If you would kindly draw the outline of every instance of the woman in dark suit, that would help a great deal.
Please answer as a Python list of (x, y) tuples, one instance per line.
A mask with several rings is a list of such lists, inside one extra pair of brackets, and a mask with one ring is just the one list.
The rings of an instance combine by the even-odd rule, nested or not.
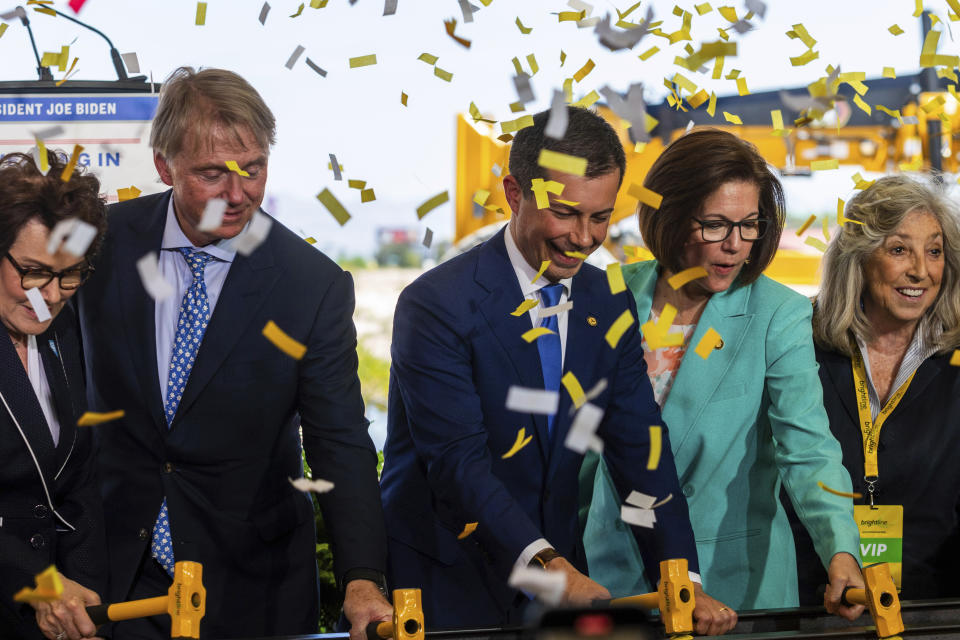
[[(952, 203), (936, 189), (901, 175), (882, 178), (848, 202), (845, 216), (851, 219), (834, 238), (823, 260), (823, 281), (813, 319), (816, 352), (831, 429), (843, 448), (843, 463), (853, 480), (853, 490), (864, 495), (856, 508), (864, 564), (887, 560), (896, 579), (902, 559), (902, 599), (917, 599), (960, 595), (956, 577), (960, 568), (960, 467), (955, 460), (960, 447), (960, 367), (950, 365), (951, 356), (960, 344), (960, 229)], [(798, 537), (801, 582), (812, 588), (825, 579), (816, 565), (802, 561), (808, 549)], [(898, 557), (895, 523), (902, 507), (902, 558)], [(864, 522), (887, 528), (886, 532), (868, 531)]]
[[(94, 636), (95, 629), (84, 608), (100, 602), (97, 592), (105, 589), (106, 559), (100, 498), (93, 471), (91, 431), (76, 426), (85, 404), (79, 344), (73, 312), (64, 305), (91, 272), (88, 259), (96, 250), (106, 225), (105, 205), (99, 195), (99, 180), (78, 170), (64, 182), (65, 158), (47, 152), (48, 171), (44, 175), (32, 156), (10, 153), (0, 161), (0, 318), (8, 338), (0, 340), (0, 595), (0, 637), (61, 640)], [(52, 564), (60, 571), (64, 589), (61, 600), (27, 605), (13, 602), (13, 593), (34, 583), (34, 576)], [(52, 231), (60, 222), (76, 220), (63, 248), (51, 241)]]

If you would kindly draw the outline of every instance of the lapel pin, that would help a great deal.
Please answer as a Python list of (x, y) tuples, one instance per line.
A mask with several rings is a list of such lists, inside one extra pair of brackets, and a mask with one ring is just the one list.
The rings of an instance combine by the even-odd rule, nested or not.
[(588, 325), (592, 327), (597, 327), (598, 323), (597, 319), (593, 316), (592, 315), (587, 317), (587, 321)]
[(715, 347), (715, 349), (719, 350), (723, 348), (724, 347), (724, 343), (723, 338), (719, 339)]

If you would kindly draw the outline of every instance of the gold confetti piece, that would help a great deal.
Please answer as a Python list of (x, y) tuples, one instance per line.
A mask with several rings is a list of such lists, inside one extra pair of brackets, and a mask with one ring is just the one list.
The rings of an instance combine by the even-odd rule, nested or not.
[(710, 3), (706, 2), (701, 4), (695, 5), (695, 9), (700, 16), (704, 15), (712, 10)]
[(854, 188), (858, 190), (862, 190), (867, 188), (873, 185), (877, 180), (866, 181), (859, 172), (858, 172), (851, 177), (853, 181), (855, 186)]
[(534, 54), (533, 53), (526, 55), (526, 58), (531, 70), (531, 76), (536, 74), (538, 72), (539, 68)]
[(434, 75), (442, 79), (447, 82), (451, 82), (453, 77), (453, 73), (440, 68), (436, 66), (434, 68)]
[(14, 595), (13, 600), (17, 602), (50, 602), (58, 600), (62, 596), (63, 590), (63, 585), (59, 573), (53, 564), (42, 572), (35, 576), (35, 588), (24, 587)]
[(739, 21), (736, 12), (735, 8), (731, 6), (724, 6), (717, 9), (720, 14), (730, 23), (735, 23)]
[(811, 215), (801, 226), (801, 227), (797, 229), (796, 234), (799, 238), (812, 224), (816, 219), (816, 215)]
[(585, 15), (585, 11), (562, 11), (557, 14), (558, 16), (558, 22), (571, 21), (577, 22), (583, 19)]
[(824, 237), (826, 241), (830, 241), (829, 222), (829, 218), (825, 215), (822, 219), (822, 228)]
[(77, 426), (83, 427), (88, 426), (92, 426), (112, 421), (124, 417), (125, 413), (123, 409), (110, 412), (86, 412), (77, 420)]
[(323, 8), (327, 5), (329, 0), (310, 0), (310, 7), (314, 9), (318, 9)]
[(444, 21), (446, 33), (456, 42), (469, 49), (471, 46), (471, 41), (456, 35), (455, 34), (455, 30), (457, 21), (452, 18)]
[(634, 319), (628, 310), (624, 310), (620, 316), (616, 319), (605, 334), (605, 339), (610, 347), (615, 349), (623, 335), (634, 323)]
[(805, 53), (799, 56), (789, 58), (792, 66), (803, 66), (814, 60), (819, 58), (819, 52), (809, 48)]
[(330, 191), (326, 188), (315, 197), (322, 203), (342, 227), (352, 217), (348, 212)]
[(401, 104), (406, 107), (407, 106), (408, 96), (405, 92), (401, 92)]
[(695, 349), (695, 353), (702, 358), (706, 360), (715, 348), (722, 344), (722, 339), (719, 333), (714, 328), (710, 327), (701, 339)]
[(834, 170), (839, 168), (839, 160), (835, 158), (832, 159), (812, 161), (810, 165), (812, 171)]
[(556, 333), (554, 331), (546, 327), (535, 327), (525, 332), (520, 337), (528, 343), (531, 343), (542, 336), (554, 334)]
[(435, 65), (439, 57), (425, 52), (419, 55), (417, 59), (425, 62), (431, 65)]
[(516, 17), (515, 23), (523, 35), (529, 34), (532, 30), (532, 28), (525, 27), (522, 23), (519, 17)]
[(649, 250), (644, 247), (625, 245), (623, 249), (626, 256), (637, 261), (650, 260), (655, 258)]
[(364, 203), (376, 200), (374, 189), (370, 188), (361, 190), (361, 203)]
[(683, 75), (679, 73), (675, 73), (671, 82), (675, 83), (683, 89), (685, 89), (688, 93), (693, 94), (697, 91), (697, 85)]
[(658, 468), (662, 447), (662, 426), (656, 425), (651, 425), (649, 429), (650, 449), (646, 469), (652, 471)]
[(349, 68), (356, 68), (374, 65), (377, 64), (376, 53), (363, 56), (353, 57), (349, 59)]
[(606, 271), (607, 279), (611, 294), (617, 294), (626, 290), (626, 284), (622, 273), (621, 266), (618, 262), (607, 264)]
[(818, 238), (812, 236), (808, 236), (805, 240), (805, 244), (814, 248), (824, 253), (827, 249), (827, 245), (823, 241)]
[(735, 80), (739, 77), (740, 73), (740, 69), (731, 69), (730, 71), (725, 78), (729, 80)]
[(513, 456), (532, 441), (533, 435), (527, 436), (525, 434), (525, 428), (521, 427), (518, 432), (516, 440), (512, 447), (500, 457), (503, 459), (507, 459)]
[(843, 492), (835, 490), (826, 485), (821, 481), (816, 482), (820, 488), (829, 493), (842, 497), (854, 499), (858, 499), (862, 498), (862, 494), (857, 492)]
[(246, 171), (241, 169), (236, 161), (232, 160), (228, 160), (224, 163), (230, 171), (238, 174), (243, 177), (248, 177), (251, 175)]
[(771, 110), (770, 113), (774, 131), (784, 131), (783, 119), (781, 110), (777, 109), (778, 110)]
[(418, 219), (421, 219), (431, 211), (449, 200), (449, 194), (446, 190), (430, 198), (417, 207), (416, 211), (417, 213)]
[(136, 187), (131, 185), (129, 188), (121, 188), (117, 190), (118, 197), (118, 201), (121, 202), (137, 198), (141, 194), (141, 190)]
[(960, 366), (960, 349), (956, 349), (953, 353), (950, 360), (949, 364), (953, 366)]
[(364, 189), (366, 186), (366, 180), (348, 179), (348, 187), (360, 190)]
[(301, 3), (295, 13), (289, 16), (291, 18), (295, 18), (301, 15), (305, 7), (305, 3)]
[(726, 41), (729, 40), (729, 35), (727, 31), (723, 29), (718, 27), (717, 29), (719, 34), (722, 39)]
[(540, 268), (535, 276), (531, 282), (531, 285), (535, 283), (540, 279), (551, 264), (551, 260), (542, 261)]
[(466, 524), (462, 532), (458, 534), (457, 539), (461, 540), (466, 538), (470, 535), (476, 530), (478, 526), (478, 522), (474, 522)]
[(587, 400), (586, 395), (579, 381), (572, 371), (568, 371), (561, 379), (561, 383), (568, 392), (575, 407), (578, 409), (585, 404)]
[(899, 109), (895, 110), (891, 110), (882, 105), (877, 104), (879, 105), (875, 105), (875, 108), (885, 113), (890, 116), (898, 119), (902, 123), (902, 118), (901, 113)]
[(708, 275), (706, 270), (701, 266), (697, 266), (686, 269), (668, 278), (668, 284), (675, 290), (677, 290), (690, 282), (694, 280)]
[(688, 102), (693, 108), (697, 108), (705, 102), (709, 100), (709, 95), (705, 90), (701, 89), (698, 92), (688, 98)]
[(315, 238), (311, 236), (312, 237), (309, 237), (305, 238), (305, 242), (312, 245), (317, 243), (315, 242), (317, 242)]
[(600, 96), (596, 90), (593, 90), (585, 96), (576, 102), (571, 105), (584, 108), (588, 108), (598, 101), (600, 100)]
[(550, 206), (548, 193), (552, 193), (556, 195), (561, 195), (565, 187), (562, 183), (551, 180), (545, 180), (538, 178), (534, 178), (531, 182), (531, 189), (534, 195), (538, 209), (544, 209)]
[(749, 89), (748, 89), (745, 77), (738, 77), (736, 80), (738, 90), (738, 94), (741, 96), (749, 95), (750, 93)]
[(582, 260), (586, 260), (588, 256), (582, 252), (576, 251), (565, 251), (564, 253), (567, 257), (576, 258)]
[(0, 23), (0, 37), (2, 37), (8, 27), (8, 23)]
[(628, 195), (636, 198), (641, 202), (655, 209), (659, 209), (661, 205), (663, 196), (643, 186), (642, 184), (632, 183), (628, 189)]
[(716, 100), (717, 100), (715, 92), (711, 92), (710, 99), (707, 109), (708, 114), (712, 117), (716, 116), (715, 115), (716, 107)]
[(66, 166), (63, 170), (60, 177), (63, 182), (68, 182), (72, 176), (75, 169), (81, 153), (85, 148), (77, 143), (74, 147), (70, 158)]
[(474, 195), (473, 201), (479, 205), (484, 206), (490, 195), (490, 191), (485, 189), (478, 189)]
[(525, 299), (511, 314), (512, 316), (519, 317), (528, 312), (539, 304), (539, 299)]
[(912, 16), (915, 17), (920, 17), (923, 11), (923, 4), (922, 0), (915, 0), (915, 10)]
[(512, 133), (533, 125), (533, 116), (528, 114), (511, 121), (500, 121), (501, 129), (503, 134)]
[(197, 5), (196, 11), (195, 26), (203, 26), (205, 23), (207, 4), (206, 2), (198, 2)]
[(556, 197), (555, 202), (566, 205), (571, 207), (575, 207), (579, 205), (581, 203), (572, 201), (557, 198)]
[(594, 61), (592, 59), (588, 59), (586, 63), (573, 75), (574, 80), (579, 83), (594, 69), (595, 65)]
[(864, 102), (860, 95), (854, 95), (853, 102), (864, 112), (869, 115), (873, 112), (870, 106)]
[(562, 67), (564, 64), (567, 56), (566, 56), (565, 52), (561, 49), (560, 54), (560, 66)]
[(658, 46), (654, 46), (649, 49), (643, 53), (638, 56), (641, 60), (645, 61), (651, 57), (655, 54), (660, 50)]
[(673, 305), (666, 303), (656, 321), (650, 320), (641, 325), (641, 332), (646, 340), (650, 348), (657, 349), (672, 346), (679, 346), (683, 344), (684, 337), (682, 333), (677, 332), (673, 333), (668, 333), (672, 325), (677, 314), (677, 310)]
[(725, 56), (718, 56), (714, 61), (714, 68), (712, 74), (712, 79), (720, 79), (722, 75), (723, 65), (724, 67)]
[(287, 355), (296, 360), (302, 359), (306, 352), (306, 346), (298, 342), (289, 336), (284, 332), (271, 320), (263, 328), (262, 333), (271, 343)]
[(735, 125), (742, 125), (742, 121), (740, 117), (736, 114), (732, 114), (726, 111), (723, 111), (723, 115), (725, 120)]
[(888, 27), (888, 31), (895, 36), (901, 35), (904, 31), (898, 24), (894, 24)]
[(586, 172), (588, 162), (587, 159), (542, 148), (538, 158), (538, 165), (544, 168), (579, 176), (584, 176)]

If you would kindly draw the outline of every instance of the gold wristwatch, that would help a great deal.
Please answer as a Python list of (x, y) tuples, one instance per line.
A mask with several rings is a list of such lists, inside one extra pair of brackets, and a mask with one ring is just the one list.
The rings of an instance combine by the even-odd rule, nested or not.
[(547, 564), (552, 560), (562, 556), (553, 547), (546, 547), (533, 556), (528, 566), (546, 569)]

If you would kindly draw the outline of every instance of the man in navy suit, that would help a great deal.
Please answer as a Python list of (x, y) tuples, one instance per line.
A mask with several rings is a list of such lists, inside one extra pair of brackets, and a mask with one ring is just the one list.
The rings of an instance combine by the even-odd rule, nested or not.
[[(370, 620), (389, 619), (392, 609), (383, 596), (386, 542), (376, 474), (377, 456), (368, 434), (358, 379), (352, 279), (331, 260), (260, 211), (266, 181), (269, 149), (275, 138), (274, 117), (257, 92), (242, 77), (225, 70), (180, 68), (164, 84), (151, 135), (157, 170), (170, 191), (111, 206), (107, 243), (79, 302), (91, 411), (125, 410), (123, 419), (98, 427), (100, 470), (110, 553), (111, 601), (166, 594), (175, 560), (201, 561), (208, 599), (201, 631), (206, 638), (315, 634), (319, 618), (314, 516), (310, 496), (295, 489), (289, 480), (302, 476), (302, 448), (315, 477), (333, 482), (333, 490), (317, 495), (332, 543), (337, 580), (345, 594), (344, 611), (358, 639)], [(113, 639), (170, 637), (168, 618), (117, 623)], [(263, 335), (269, 320), (306, 348), (297, 360), (283, 352)], [(138, 274), (138, 262), (146, 256), (174, 293), (155, 295), (164, 285)], [(222, 220), (201, 224), (206, 203), (214, 198), (226, 201)]]
[[(388, 581), (395, 587), (422, 587), (425, 615), (433, 628), (513, 624), (520, 621), (531, 596), (507, 585), (514, 567), (539, 567), (566, 575), (565, 604), (583, 604), (610, 596), (605, 588), (588, 578), (577, 515), (578, 473), (583, 454), (564, 446), (576, 411), (568, 387), (571, 373), (586, 391), (605, 381), (589, 401), (593, 412), (604, 412), (596, 434), (602, 439), (604, 454), (623, 500), (634, 490), (669, 501), (657, 508), (654, 528), (633, 527), (648, 568), (667, 558), (687, 558), (692, 573), (698, 570), (694, 539), (664, 425), (659, 466), (647, 471), (650, 425), (663, 425), (646, 373), (640, 335), (634, 323), (612, 348), (604, 337), (623, 313), (636, 324), (636, 306), (628, 291), (612, 295), (604, 272), (583, 263), (582, 257), (596, 250), (604, 240), (625, 167), (625, 155), (615, 132), (603, 119), (587, 110), (569, 107), (567, 132), (561, 140), (545, 137), (548, 112), (534, 116), (534, 124), (515, 135), (503, 187), (513, 215), (507, 227), (489, 241), (421, 276), (402, 293), (395, 313), (387, 438), (381, 488), (388, 528)], [(535, 410), (505, 406), (512, 386), (559, 394), (559, 409)], [(543, 168), (537, 163), (542, 148), (587, 159), (583, 177)], [(714, 602), (696, 590), (701, 629), (709, 629)], [(562, 193), (536, 194), (545, 179), (563, 183)], [(522, 336), (539, 325), (550, 330), (530, 343)], [(533, 439), (510, 456), (503, 457), (521, 443), (517, 431)], [(527, 299), (538, 306), (517, 309)]]

